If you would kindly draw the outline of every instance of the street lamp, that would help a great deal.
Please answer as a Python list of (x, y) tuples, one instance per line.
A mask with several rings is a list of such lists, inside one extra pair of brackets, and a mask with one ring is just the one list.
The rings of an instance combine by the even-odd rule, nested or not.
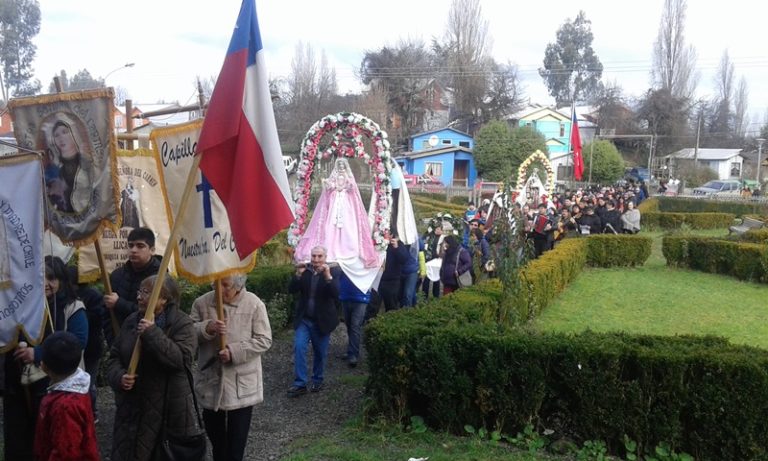
[(757, 138), (756, 140), (758, 143), (758, 152), (757, 171), (756, 178), (757, 182), (757, 186), (762, 192), (762, 185), (760, 179), (761, 172), (762, 152), (762, 147), (765, 140), (764, 138)]
[(106, 76), (102, 79), (104, 80), (106, 86), (106, 81), (109, 76), (114, 73), (125, 68), (133, 67), (136, 64), (132, 62), (131, 63), (127, 63), (119, 67), (114, 69), (106, 74)]

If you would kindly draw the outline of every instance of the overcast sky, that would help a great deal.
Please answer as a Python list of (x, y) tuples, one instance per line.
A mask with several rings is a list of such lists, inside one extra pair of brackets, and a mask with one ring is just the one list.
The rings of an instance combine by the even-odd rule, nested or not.
[[(41, 33), (34, 39), (39, 51), (32, 67), (46, 89), (53, 76), (63, 69), (71, 76), (84, 67), (98, 78), (131, 61), (135, 66), (110, 73), (107, 85), (125, 87), (135, 104), (176, 101), (182, 104), (194, 102), (196, 76), (210, 77), (218, 75), (240, 6), (240, 0), (135, 0), (125, 3), (103, 0), (41, 0)], [(593, 48), (605, 67), (603, 81), (617, 82), (629, 96), (640, 96), (649, 86), (653, 43), (657, 34), (663, 0), (550, 0), (546, 3), (481, 0), (484, 17), (488, 20), (493, 43), (492, 52), (497, 61), (517, 63), (527, 96), (534, 102), (552, 104), (538, 71), (547, 44), (554, 41), (557, 28), (567, 19), (573, 19), (581, 8), (592, 22)], [(395, 44), (402, 38), (421, 39), (429, 43), (433, 37), (442, 37), (451, 0), (389, 0), (385, 2), (322, 2), (311, 0), (256, 0), (260, 27), (271, 77), (288, 76), (297, 42), (310, 43), (318, 54), (323, 50), (336, 71), (341, 92), (359, 92), (361, 87), (354, 75), (365, 51)], [(732, 0), (728, 2), (689, 1), (685, 40), (696, 47), (700, 74), (698, 93), (706, 98), (714, 93), (713, 74), (726, 48), (735, 66), (736, 85), (742, 74), (749, 81), (751, 131), (763, 124), (768, 106), (768, 55), (761, 33), (768, 3), (756, 0)]]

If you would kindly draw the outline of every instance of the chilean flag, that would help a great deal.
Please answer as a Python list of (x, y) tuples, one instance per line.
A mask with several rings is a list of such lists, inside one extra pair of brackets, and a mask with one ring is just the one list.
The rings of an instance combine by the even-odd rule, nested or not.
[(294, 220), (291, 195), (278, 138), (264, 58), (263, 47), (259, 31), (254, 0), (243, 0), (233, 35), (207, 111), (196, 151), (202, 155), (200, 169), (225, 205), (239, 256), (244, 259)]
[(576, 113), (574, 104), (572, 111), (572, 121), (570, 141), (573, 154), (574, 178), (578, 181), (582, 180), (584, 169), (584, 165), (582, 153), (582, 146)]

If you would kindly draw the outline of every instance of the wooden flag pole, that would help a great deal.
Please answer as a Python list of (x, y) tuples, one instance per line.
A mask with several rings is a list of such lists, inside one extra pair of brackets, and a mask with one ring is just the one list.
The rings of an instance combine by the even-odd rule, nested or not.
[[(94, 245), (99, 266), (105, 293), (112, 293), (112, 289), (110, 280), (101, 248), (100, 239), (97, 238), (94, 242)], [(110, 316), (111, 324), (115, 339), (120, 331), (120, 326), (114, 311), (114, 306), (112, 309), (108, 309)]]
[[(155, 313), (154, 313), (160, 293), (173, 252), (176, 246), (176, 242), (183, 218), (198, 172), (202, 154), (195, 155), (187, 178), (186, 183), (177, 214), (174, 219), (173, 227), (171, 231), (165, 251), (162, 259), (148, 304), (144, 318), (150, 321), (154, 321)], [(127, 374), (134, 375), (137, 369), (140, 353), (141, 345), (140, 338), (137, 339), (128, 368)]]
[[(221, 280), (220, 278), (217, 278), (215, 282), (216, 302), (216, 308), (218, 320), (222, 321), (226, 321), (224, 313), (223, 304), (223, 296), (222, 292), (223, 290)], [(226, 349), (227, 344), (226, 339), (226, 335), (220, 335), (220, 350)]]

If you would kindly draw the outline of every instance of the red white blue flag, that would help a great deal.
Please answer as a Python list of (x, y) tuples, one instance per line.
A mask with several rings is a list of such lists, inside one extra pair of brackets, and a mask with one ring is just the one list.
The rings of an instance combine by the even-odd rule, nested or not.
[(196, 151), (202, 155), (200, 169), (226, 207), (237, 250), (242, 260), (281, 230), (289, 226), (294, 220), (290, 190), (278, 138), (264, 58), (264, 53), (258, 25), (254, 0), (244, 0), (242, 4), (226, 57), (213, 92)]
[(577, 181), (581, 181), (583, 177), (584, 165), (582, 151), (582, 146), (577, 117), (574, 104), (572, 111), (572, 121), (570, 141), (573, 154), (574, 177)]

